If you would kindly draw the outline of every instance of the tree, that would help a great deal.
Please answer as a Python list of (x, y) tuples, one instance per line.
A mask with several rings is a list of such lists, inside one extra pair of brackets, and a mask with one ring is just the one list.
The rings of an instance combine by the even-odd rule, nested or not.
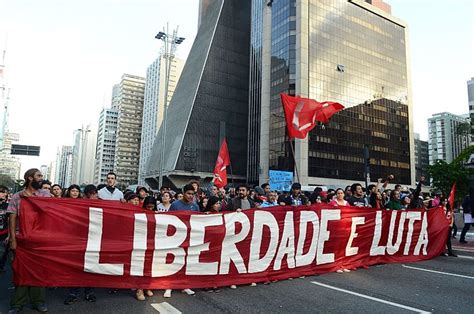
[(469, 182), (470, 176), (474, 175), (474, 170), (467, 168), (464, 164), (465, 160), (474, 152), (474, 145), (465, 149), (454, 161), (449, 164), (442, 160), (438, 160), (432, 165), (428, 166), (428, 172), (431, 176), (433, 189), (442, 193), (447, 197), (449, 194), (452, 186), (456, 181), (457, 185), (456, 200), (461, 200), (469, 191)]

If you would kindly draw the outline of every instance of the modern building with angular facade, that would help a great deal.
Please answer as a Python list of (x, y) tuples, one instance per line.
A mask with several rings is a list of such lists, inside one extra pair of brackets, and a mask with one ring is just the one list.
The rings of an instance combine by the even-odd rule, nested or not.
[[(180, 187), (191, 179), (211, 180), (220, 145), (225, 136), (227, 140), (232, 167), (232, 178), (245, 180), (247, 168), (249, 64), (250, 16), (250, 1), (232, 0), (212, 0), (201, 2), (201, 12), (198, 32), (168, 108), (167, 116), (156, 137), (144, 175), (146, 183), (153, 188), (158, 187), (160, 173), (163, 173), (164, 184)], [(162, 144), (162, 132), (165, 132), (165, 140)], [(162, 150), (164, 150), (164, 157), (162, 161)]]

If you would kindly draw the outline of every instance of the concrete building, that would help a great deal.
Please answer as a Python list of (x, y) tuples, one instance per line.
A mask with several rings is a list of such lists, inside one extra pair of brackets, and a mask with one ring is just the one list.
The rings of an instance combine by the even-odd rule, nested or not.
[(144, 95), (144, 100), (142, 126), (140, 153), (139, 176), (138, 185), (145, 185), (146, 164), (149, 158), (155, 138), (162, 123), (164, 110), (165, 98), (167, 97), (168, 104), (171, 99), (182, 71), (184, 65), (184, 61), (178, 58), (172, 58), (169, 74), (168, 95), (166, 95), (166, 65), (167, 59), (165, 55), (161, 55), (148, 67), (147, 71)]
[[(192, 178), (209, 182), (213, 176), (213, 170), (221, 143), (224, 137), (227, 139), (234, 179), (245, 180), (247, 159), (249, 62), (250, 18), (250, 1), (232, 0), (222, 0), (206, 1), (202, 0), (200, 7), (200, 27), (169, 106), (168, 112), (165, 144), (162, 142), (161, 135), (164, 128), (160, 128), (152, 149), (151, 156), (146, 167), (146, 182), (153, 188), (157, 188), (161, 169), (164, 168), (164, 184), (168, 185), (181, 186)], [(160, 154), (164, 149), (164, 160)]]
[[(408, 27), (406, 23), (390, 14), (390, 6), (382, 1), (338, 0), (304, 0), (268, 1), (252, 1), (252, 14), (250, 78), (249, 139), (247, 179), (253, 183), (268, 182), (269, 170), (299, 171), (295, 179), (305, 185), (328, 185), (343, 186), (357, 181), (364, 182), (364, 148), (369, 149), (370, 175), (373, 181), (388, 174), (394, 174), (400, 184), (415, 184), (415, 162), (408, 35)], [(347, 108), (333, 117), (330, 123), (323, 128), (317, 127), (310, 132), (307, 138), (294, 140), (296, 165), (287, 133), (279, 93), (285, 93), (322, 101), (334, 101), (343, 104)]]
[(56, 164), (56, 173), (54, 182), (60, 185), (65, 188), (72, 184), (72, 172), (73, 164), (72, 160), (73, 152), (73, 146), (62, 146), (58, 148)]
[(72, 162), (72, 183), (82, 185), (92, 184), (94, 181), (94, 171), (96, 152), (96, 146), (97, 134), (96, 130), (89, 125), (80, 128), (74, 131), (74, 140)]
[(140, 150), (141, 130), (145, 82), (145, 78), (128, 74), (124, 74), (121, 80), (116, 103), (118, 113), (117, 128), (114, 163), (114, 170), (117, 175), (117, 186), (122, 187), (126, 187), (133, 184), (137, 184), (138, 180)]
[(443, 160), (450, 164), (468, 145), (468, 138), (465, 136), (459, 135), (455, 132), (459, 125), (469, 122), (467, 116), (460, 116), (445, 112), (442, 113), (435, 114), (430, 118), (428, 119), (429, 149), (429, 163), (432, 164), (437, 160)]
[(467, 81), (468, 98), (469, 108), (469, 114), (471, 126), (471, 145), (474, 145), (474, 77)]
[(417, 181), (421, 176), (425, 176), (426, 179), (425, 182), (429, 182), (429, 178), (427, 170), (429, 165), (429, 148), (428, 141), (424, 141), (420, 139), (420, 135), (415, 132), (415, 159), (416, 177)]
[(94, 175), (94, 183), (97, 184), (105, 183), (107, 173), (114, 171), (115, 150), (118, 114), (118, 110), (114, 108), (106, 108), (102, 109), (99, 119), (96, 145)]
[(21, 167), (21, 163), (19, 158), (11, 154), (12, 144), (19, 141), (19, 134), (6, 131), (3, 134), (3, 141), (1, 142), (2, 146), (0, 148), (0, 174), (4, 174), (8, 176), (14, 180), (20, 179), (21, 177), (20, 171)]

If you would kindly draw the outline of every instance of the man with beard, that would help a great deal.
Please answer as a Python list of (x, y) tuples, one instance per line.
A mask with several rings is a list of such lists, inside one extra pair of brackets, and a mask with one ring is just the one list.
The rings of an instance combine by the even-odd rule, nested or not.
[(118, 189), (115, 187), (116, 181), (116, 174), (110, 171), (107, 175), (106, 179), (107, 185), (103, 188), (98, 191), (98, 195), (99, 199), (106, 200), (118, 200), (120, 201), (124, 199), (123, 193)]
[[(8, 206), (7, 212), (9, 215), (9, 235), (10, 248), (14, 253), (17, 247), (16, 234), (19, 229), (19, 224), (18, 216), (21, 215), (20, 208), (21, 198), (25, 198), (33, 196), (40, 197), (51, 197), (49, 190), (42, 190), (43, 175), (40, 170), (33, 168), (25, 172), (24, 179), (25, 181), (23, 190), (13, 195)], [(48, 310), (45, 303), (45, 289), (42, 287), (19, 286), (15, 288), (15, 292), (13, 298), (10, 303), (10, 314), (18, 313), (27, 302), (29, 297), (34, 309), (40, 312), (47, 312)]]
[(247, 185), (243, 184), (242, 184), (237, 187), (237, 197), (233, 198), (227, 205), (226, 210), (231, 211), (240, 211), (250, 209), (255, 207), (255, 205), (254, 201), (250, 198), (249, 197), (249, 190)]
[(351, 206), (362, 207), (369, 207), (368, 203), (367, 198), (364, 197), (364, 192), (361, 184), (357, 183), (354, 183), (351, 187), (352, 196), (347, 200)]

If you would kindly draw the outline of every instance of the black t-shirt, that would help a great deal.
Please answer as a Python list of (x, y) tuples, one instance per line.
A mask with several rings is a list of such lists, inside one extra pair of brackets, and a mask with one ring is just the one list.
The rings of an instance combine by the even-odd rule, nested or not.
[(8, 216), (7, 211), (8, 203), (4, 202), (2, 203), (0, 203), (0, 237), (7, 236), (8, 224)]
[(359, 198), (353, 195), (347, 200), (351, 206), (364, 207), (368, 206), (367, 199), (364, 197)]

